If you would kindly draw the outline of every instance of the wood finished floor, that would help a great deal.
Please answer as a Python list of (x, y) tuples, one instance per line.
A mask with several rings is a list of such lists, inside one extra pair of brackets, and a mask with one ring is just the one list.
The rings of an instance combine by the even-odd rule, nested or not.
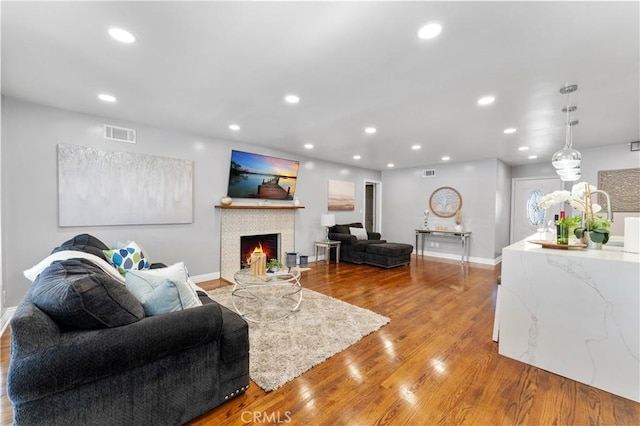
[[(501, 267), (477, 265), (462, 266), (457, 262), (417, 257), (410, 266), (388, 270), (349, 264), (311, 265), (313, 270), (303, 273), (302, 283), (306, 287), (389, 317), (392, 322), (275, 391), (266, 393), (253, 383), (247, 393), (224, 404), (194, 421), (190, 425), (228, 425), (259, 423), (306, 425), (514, 425), (640, 425), (640, 404), (498, 355), (496, 343), (491, 341), (497, 277)], [(1, 337), (0, 380), (2, 389), (0, 418), (3, 424), (12, 424), (11, 406), (6, 396), (5, 384), (9, 357), (9, 331)], [(218, 280), (200, 284), (208, 289), (226, 286), (225, 282)]]

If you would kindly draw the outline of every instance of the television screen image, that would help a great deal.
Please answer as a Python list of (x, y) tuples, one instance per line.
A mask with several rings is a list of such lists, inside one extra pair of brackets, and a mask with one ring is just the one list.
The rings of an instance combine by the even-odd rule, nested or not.
[(228, 191), (228, 196), (235, 198), (253, 198), (279, 200), (293, 200), (296, 184), (299, 165), (298, 161), (289, 160), (257, 154), (232, 150), (230, 168)]

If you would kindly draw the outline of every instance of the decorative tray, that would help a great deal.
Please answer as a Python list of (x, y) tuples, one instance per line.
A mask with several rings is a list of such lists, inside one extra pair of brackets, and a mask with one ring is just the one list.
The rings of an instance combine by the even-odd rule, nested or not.
[(558, 244), (554, 242), (541, 240), (530, 240), (529, 243), (538, 244), (545, 248), (558, 249), (564, 249), (566, 250), (572, 248), (586, 248), (587, 244), (583, 243), (569, 244)]

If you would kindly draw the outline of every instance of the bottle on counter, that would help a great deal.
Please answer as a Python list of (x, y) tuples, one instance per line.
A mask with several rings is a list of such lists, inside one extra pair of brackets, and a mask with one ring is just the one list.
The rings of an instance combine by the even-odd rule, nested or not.
[(560, 222), (557, 226), (557, 244), (564, 244), (564, 245), (568, 244), (569, 239), (568, 232), (568, 227), (566, 227), (563, 220), (565, 219), (565, 211), (561, 211), (560, 214)]

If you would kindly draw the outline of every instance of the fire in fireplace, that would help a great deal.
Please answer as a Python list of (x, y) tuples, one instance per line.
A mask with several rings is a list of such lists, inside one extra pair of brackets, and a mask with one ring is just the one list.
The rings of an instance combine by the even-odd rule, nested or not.
[(265, 234), (263, 235), (259, 235), (241, 236), (240, 268), (247, 267), (247, 259), (249, 259), (254, 251), (262, 251), (266, 256), (267, 261), (274, 258), (279, 259), (279, 234)]

